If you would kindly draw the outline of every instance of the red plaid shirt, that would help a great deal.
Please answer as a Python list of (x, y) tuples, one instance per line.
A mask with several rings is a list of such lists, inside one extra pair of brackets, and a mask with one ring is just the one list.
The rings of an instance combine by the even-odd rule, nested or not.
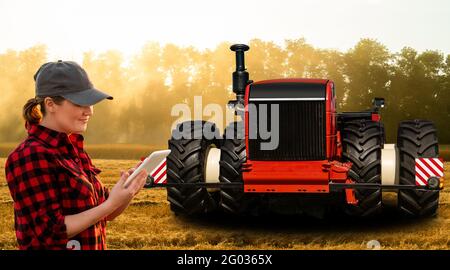
[(102, 220), (71, 239), (68, 238), (64, 221), (66, 215), (77, 214), (94, 207), (105, 201), (108, 196), (108, 189), (98, 180), (97, 176), (101, 171), (92, 165), (91, 159), (83, 149), (83, 136), (79, 134), (73, 134), (69, 135), (52, 130), (40, 125), (30, 125), (28, 129), (29, 136), (9, 155), (5, 165), (6, 176), (11, 195), (14, 201), (15, 227), (17, 240), (20, 249), (65, 249), (73, 243), (76, 249), (78, 242), (81, 249), (106, 249), (106, 220)]

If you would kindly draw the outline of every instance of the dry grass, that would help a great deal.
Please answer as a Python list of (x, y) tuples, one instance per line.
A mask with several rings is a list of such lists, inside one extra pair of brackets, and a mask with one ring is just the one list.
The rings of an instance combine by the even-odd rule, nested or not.
[[(368, 221), (339, 218), (324, 220), (315, 220), (310, 218), (286, 216), (251, 218), (232, 218), (224, 216), (215, 216), (196, 220), (177, 217), (170, 212), (165, 191), (161, 189), (142, 190), (128, 209), (115, 221), (108, 224), (108, 248), (113, 249), (366, 249), (367, 241), (378, 240), (384, 249), (450, 249), (450, 191), (444, 190), (441, 194), (439, 216), (435, 218), (422, 220), (406, 220), (399, 217), (395, 211), (395, 207), (389, 200), (393, 198), (387, 195), (388, 203), (382, 216), (376, 220)], [(13, 226), (13, 212), (12, 202), (4, 180), (0, 184), (0, 239), (0, 249), (16, 249), (16, 245)], [(94, 160), (94, 164), (103, 170), (101, 178), (106, 185), (111, 186), (115, 183), (120, 170), (134, 165), (136, 160)], [(4, 179), (4, 157), (0, 158), (0, 178)], [(450, 175), (450, 163), (446, 163), (446, 175)]]
[(439, 150), (439, 156), (443, 158), (446, 161), (450, 161), (450, 145), (440, 145)]

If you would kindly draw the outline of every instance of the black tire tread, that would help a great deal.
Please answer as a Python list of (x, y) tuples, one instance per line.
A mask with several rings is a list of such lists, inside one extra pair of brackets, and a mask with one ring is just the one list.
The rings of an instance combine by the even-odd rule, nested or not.
[[(437, 130), (431, 121), (418, 119), (403, 121), (399, 123), (397, 138), (397, 146), (399, 150), (400, 160), (400, 171), (399, 180), (400, 184), (411, 185), (415, 185), (415, 157), (439, 157)], [(439, 191), (427, 191), (405, 190), (398, 191), (398, 209), (405, 215), (409, 217), (429, 217), (437, 215), (439, 200)]]
[[(215, 141), (204, 138), (193, 138), (193, 136), (189, 139), (175, 139), (174, 136), (167, 142), (171, 152), (167, 158), (167, 183), (194, 183), (204, 181), (204, 169), (205, 151)], [(203, 187), (167, 187), (167, 198), (169, 202), (171, 210), (177, 214), (192, 215), (198, 215), (208, 213), (213, 211), (217, 208), (217, 204), (212, 195)], [(190, 121), (179, 124), (172, 134), (179, 132), (189, 133), (194, 134), (195, 130), (202, 128), (206, 124), (215, 125), (211, 123), (203, 121)], [(181, 130), (184, 123), (188, 123), (188, 127), (191, 131)]]
[[(220, 172), (220, 177), (219, 175), (220, 182), (227, 183), (231, 183), (242, 182), (242, 164), (246, 162), (246, 147), (243, 133), (244, 131), (243, 122), (233, 122), (229, 124), (224, 132), (224, 136), (226, 135), (228, 130), (233, 129), (233, 138), (225, 138), (221, 149)], [(244, 215), (251, 209), (251, 205), (255, 202), (252, 196), (244, 193), (244, 191), (240, 189), (229, 189), (223, 188), (220, 192), (220, 207), (227, 213), (237, 215)]]
[[(381, 123), (367, 120), (352, 120), (344, 123), (342, 128), (343, 148), (343, 157), (344, 161), (349, 161), (353, 163), (348, 176), (357, 183), (381, 183), (381, 151), (384, 141), (384, 129)], [(366, 190), (355, 190), (358, 205), (345, 205), (345, 209), (346, 213), (353, 216), (370, 217), (380, 213), (382, 206), (382, 196), (381, 189), (370, 189)]]

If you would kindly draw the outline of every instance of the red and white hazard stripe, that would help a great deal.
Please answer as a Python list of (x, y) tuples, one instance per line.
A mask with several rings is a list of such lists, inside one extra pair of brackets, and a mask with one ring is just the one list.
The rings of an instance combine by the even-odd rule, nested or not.
[(428, 179), (432, 177), (439, 177), (437, 178), (443, 177), (444, 171), (443, 162), (443, 158), (415, 158), (415, 182), (417, 186), (426, 186), (428, 183)]
[(166, 183), (166, 159), (161, 160), (163, 161), (149, 174), (153, 177), (154, 181), (155, 184), (159, 184)]

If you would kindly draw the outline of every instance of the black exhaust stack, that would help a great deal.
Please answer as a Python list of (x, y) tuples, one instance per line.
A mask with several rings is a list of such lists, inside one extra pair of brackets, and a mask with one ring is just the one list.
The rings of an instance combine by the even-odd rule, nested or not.
[(245, 61), (244, 52), (250, 50), (249, 46), (242, 44), (234, 44), (229, 48), (236, 53), (236, 71), (232, 74), (233, 86), (233, 91), (236, 95), (236, 100), (229, 103), (234, 105), (241, 104), (243, 105), (244, 103), (245, 90), (247, 85), (253, 81), (249, 81), (249, 74), (246, 70), (245, 65)]

